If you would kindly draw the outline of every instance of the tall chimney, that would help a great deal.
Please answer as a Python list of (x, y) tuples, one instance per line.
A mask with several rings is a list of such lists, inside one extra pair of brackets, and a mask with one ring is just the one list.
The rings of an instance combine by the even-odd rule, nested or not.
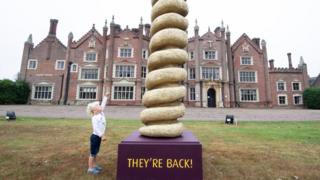
[(252, 40), (260, 49), (260, 38), (253, 38)]
[(272, 59), (268, 61), (270, 62), (269, 63), (270, 69), (274, 69), (274, 60)]
[(148, 38), (150, 35), (150, 31), (151, 25), (150, 24), (146, 24), (144, 25), (145, 29), (145, 34)]
[(50, 22), (49, 36), (50, 35), (51, 35), (55, 36), (56, 34), (57, 26), (58, 22), (59, 21), (55, 19), (51, 19)]
[(287, 53), (289, 65), (289, 68), (292, 69), (293, 68), (292, 64), (292, 60), (291, 53)]

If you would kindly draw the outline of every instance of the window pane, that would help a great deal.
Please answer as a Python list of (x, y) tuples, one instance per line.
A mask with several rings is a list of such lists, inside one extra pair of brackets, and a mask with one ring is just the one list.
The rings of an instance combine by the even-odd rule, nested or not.
[(133, 89), (135, 89), (131, 86), (115, 86), (114, 89), (114, 94), (113, 96), (115, 100), (133, 100)]

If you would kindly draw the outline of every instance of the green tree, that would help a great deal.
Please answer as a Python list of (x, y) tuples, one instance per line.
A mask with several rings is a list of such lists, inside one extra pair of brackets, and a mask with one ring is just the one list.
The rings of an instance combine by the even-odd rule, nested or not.
[(303, 96), (305, 106), (310, 109), (320, 109), (320, 88), (316, 88), (312, 87), (314, 88), (309, 88), (304, 91)]
[(29, 92), (30, 94), (30, 89), (27, 83), (23, 81), (16, 81), (16, 82), (6, 79), (4, 80), (0, 80), (0, 104), (25, 104), (28, 102)]

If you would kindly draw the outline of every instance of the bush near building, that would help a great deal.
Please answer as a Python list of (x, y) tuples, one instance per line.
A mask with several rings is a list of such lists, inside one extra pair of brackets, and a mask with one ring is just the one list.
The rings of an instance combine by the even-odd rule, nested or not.
[(304, 99), (304, 103), (307, 108), (312, 109), (320, 109), (320, 88), (315, 88), (315, 87), (313, 88), (309, 88), (304, 91), (303, 95)]
[(0, 104), (25, 104), (28, 102), (29, 92), (30, 94), (30, 89), (27, 83), (24, 81), (16, 80), (18, 81), (13, 81), (5, 79), (6, 80), (0, 80)]

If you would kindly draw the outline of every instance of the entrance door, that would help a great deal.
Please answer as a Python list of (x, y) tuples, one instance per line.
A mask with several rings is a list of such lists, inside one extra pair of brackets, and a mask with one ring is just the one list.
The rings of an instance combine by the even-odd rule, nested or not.
[(208, 99), (208, 107), (216, 107), (216, 93), (214, 89), (212, 88), (210, 88), (207, 93)]

